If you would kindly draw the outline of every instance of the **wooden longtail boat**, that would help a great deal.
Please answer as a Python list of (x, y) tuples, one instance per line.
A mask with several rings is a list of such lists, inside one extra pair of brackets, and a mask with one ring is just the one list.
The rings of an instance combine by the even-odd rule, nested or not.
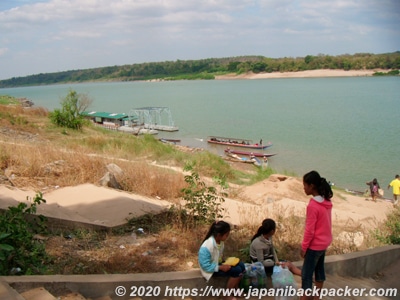
[(276, 155), (276, 153), (272, 154), (256, 152), (244, 151), (242, 151), (228, 148), (224, 150), (226, 154), (227, 153), (228, 153), (240, 155), (259, 157), (265, 157), (267, 158)]
[(239, 147), (253, 149), (265, 149), (273, 145), (271, 144), (273, 143), (269, 142), (266, 144), (262, 144), (262, 140), (260, 140), (260, 143), (254, 143), (250, 140), (246, 139), (230, 138), (225, 137), (209, 136), (207, 140), (208, 143), (224, 145), (226, 146)]

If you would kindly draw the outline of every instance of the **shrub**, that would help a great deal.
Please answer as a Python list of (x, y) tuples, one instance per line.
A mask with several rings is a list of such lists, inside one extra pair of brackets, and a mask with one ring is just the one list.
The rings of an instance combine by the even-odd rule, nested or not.
[(29, 218), (37, 211), (37, 205), (45, 201), (42, 197), (42, 193), (38, 193), (28, 207), (26, 203), (21, 202), (15, 207), (9, 207), (4, 213), (0, 215), (0, 227), (2, 231), (0, 234), (1, 245), (0, 243), (0, 275), (8, 275), (18, 273), (27, 275), (36, 274), (40, 274), (44, 271), (44, 267), (47, 257), (44, 245), (34, 240), (34, 234), (44, 229), (44, 223), (45, 219), (42, 215), (35, 218)]
[[(7, 254), (15, 249), (15, 248), (8, 244), (0, 244), (0, 261), (5, 261), (8, 255)], [(3, 240), (5, 240), (11, 234), (7, 233), (0, 233), (0, 241)]]
[(375, 235), (378, 240), (386, 244), (400, 244), (400, 207), (398, 206), (397, 206), (389, 213), (386, 220), (383, 224), (383, 226), (379, 229), (375, 230)]
[(199, 174), (193, 171), (193, 165), (186, 165), (183, 171), (191, 171), (190, 175), (185, 175), (185, 182), (189, 185), (181, 190), (185, 203), (184, 207), (189, 217), (189, 221), (192, 225), (203, 224), (210, 224), (218, 218), (221, 218), (224, 210), (220, 205), (225, 201), (224, 197), (228, 196), (224, 191), (226, 187), (226, 184), (224, 180), (219, 178), (214, 178), (214, 180), (221, 188), (220, 192), (213, 186), (207, 186), (200, 178)]
[(83, 127), (85, 121), (81, 114), (90, 104), (92, 100), (87, 97), (87, 96), (79, 94), (75, 90), (70, 90), (67, 96), (61, 102), (62, 106), (61, 110), (57, 109), (50, 113), (49, 117), (52, 123), (58, 126), (72, 129), (79, 130)]

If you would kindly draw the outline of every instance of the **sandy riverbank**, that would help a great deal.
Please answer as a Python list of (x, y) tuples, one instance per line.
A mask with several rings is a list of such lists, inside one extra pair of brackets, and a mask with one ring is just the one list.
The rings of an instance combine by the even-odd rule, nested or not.
[[(78, 186), (61, 188), (42, 194), (48, 203), (38, 206), (38, 213), (62, 219), (91, 223), (113, 227), (126, 223), (127, 219), (147, 213), (158, 213), (172, 205), (167, 201), (155, 198), (150, 198), (130, 193), (89, 184), (83, 184)], [(282, 175), (272, 175), (270, 178), (251, 186), (230, 188), (231, 197), (227, 198), (224, 204), (225, 212), (224, 219), (235, 225), (254, 223), (259, 224), (266, 216), (274, 218), (283, 214), (294, 214), (301, 217), (305, 215), (305, 211), (309, 198), (304, 193), (301, 179)], [(336, 191), (332, 200), (334, 205), (333, 216), (335, 224), (359, 224), (365, 228), (374, 228), (378, 222), (382, 222), (393, 206), (391, 202), (386, 200), (380, 200), (376, 202), (368, 201), (363, 197)], [(28, 190), (23, 190), (5, 186), (0, 186), (0, 208), (6, 208), (19, 202), (25, 201), (27, 196), (34, 197), (35, 192)]]
[(262, 73), (258, 73), (256, 74), (251, 72), (249, 73), (237, 75), (235, 74), (231, 74), (218, 76), (214, 79), (220, 80), (237, 79), (258, 79), (281, 78), (306, 78), (329, 77), (349, 77), (372, 76), (375, 72), (379, 72), (383, 70), (351, 70), (347, 71), (343, 70), (336, 70), (322, 69), (320, 70), (313, 70), (293, 72), (284, 72)]

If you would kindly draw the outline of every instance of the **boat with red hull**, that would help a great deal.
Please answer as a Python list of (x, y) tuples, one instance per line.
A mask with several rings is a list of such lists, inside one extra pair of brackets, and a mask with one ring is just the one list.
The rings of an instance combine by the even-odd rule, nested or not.
[(276, 155), (276, 153), (272, 154), (266, 153), (255, 152), (247, 151), (242, 151), (228, 148), (224, 150), (226, 152), (224, 153), (230, 154), (228, 153), (233, 154), (242, 155), (252, 157), (250, 156), (259, 157), (265, 157), (267, 158)]
[(207, 140), (208, 143), (217, 144), (226, 146), (237, 147), (252, 149), (265, 149), (273, 145), (270, 141), (266, 144), (262, 144), (262, 140), (260, 140), (260, 143), (254, 143), (250, 140), (246, 139), (230, 138), (224, 137), (210, 136)]

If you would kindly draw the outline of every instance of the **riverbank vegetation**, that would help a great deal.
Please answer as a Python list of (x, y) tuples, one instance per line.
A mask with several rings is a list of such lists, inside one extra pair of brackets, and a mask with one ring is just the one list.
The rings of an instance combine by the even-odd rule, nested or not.
[[(182, 168), (189, 162), (193, 164), (195, 169), (201, 176), (212, 177), (223, 177), (230, 182), (236, 183), (253, 182), (267, 178), (272, 173), (271, 169), (256, 169), (250, 173), (235, 170), (222, 158), (202, 149), (193, 149), (181, 146), (174, 146), (163, 143), (151, 135), (135, 136), (131, 134), (117, 132), (86, 124), (80, 130), (76, 130), (58, 126), (51, 122), (48, 112), (42, 108), (25, 109), (19, 106), (0, 106), (0, 118), (1, 134), (8, 138), (8, 142), (2, 144), (2, 164), (6, 167), (12, 162), (15, 169), (19, 163), (22, 170), (19, 172), (21, 180), (29, 178), (32, 183), (37, 178), (38, 183), (46, 185), (70, 186), (86, 182), (94, 183), (103, 176), (104, 166), (107, 162), (123, 163), (127, 173), (131, 175), (132, 183), (126, 182), (127, 191), (154, 196), (155, 192), (150, 189), (168, 178), (173, 182), (178, 175), (166, 168), (158, 168), (154, 165), (163, 165)], [(64, 161), (63, 176), (49, 176), (43, 166), (59, 160)], [(177, 196), (163, 193), (159, 197), (168, 199)], [(171, 191), (175, 187), (168, 186)], [(181, 183), (176, 187), (181, 189)], [(155, 189), (160, 193), (160, 187)], [(157, 168), (160, 172), (155, 175)], [(22, 167), (27, 164), (28, 168)]]
[(400, 51), (392, 53), (378, 54), (365, 53), (349, 54), (334, 56), (321, 54), (317, 55), (308, 55), (304, 57), (298, 57), (270, 58), (262, 56), (247, 56), (220, 58), (212, 58), (196, 60), (184, 60), (130, 64), (119, 66), (112, 66), (78, 70), (72, 70), (52, 73), (38, 74), (22, 77), (15, 77), (0, 81), (0, 88), (34, 85), (95, 81), (124, 81), (147, 80), (181, 80), (214, 79), (214, 76), (233, 73), (240, 74), (251, 72), (257, 73), (268, 72), (292, 72), (322, 69), (359, 70), (365, 69), (370, 70), (377, 69), (388, 70), (387, 75), (397, 75), (388, 71), (400, 69)]
[(19, 104), (18, 100), (14, 97), (6, 95), (0, 95), (0, 105), (15, 105)]
[[(173, 203), (175, 208), (158, 215), (149, 214), (129, 220), (127, 224), (107, 233), (80, 229), (46, 232), (41, 225), (40, 237), (16, 239), (21, 242), (32, 242), (39, 251), (29, 252), (29, 257), (21, 256), (23, 260), (13, 265), (7, 263), (13, 256), (13, 251), (20, 248), (11, 238), (12, 232), (0, 230), (0, 261), (5, 267), (1, 271), (7, 275), (16, 270), (21, 274), (39, 273), (44, 274), (89, 274), (158, 272), (186, 270), (197, 266), (197, 254), (198, 248), (208, 229), (209, 215), (218, 216), (219, 203), (223, 203), (225, 197), (235, 196), (235, 190), (228, 187), (252, 183), (267, 178), (274, 170), (253, 167), (250, 171), (237, 169), (218, 156), (201, 149), (195, 149), (164, 144), (149, 135), (137, 136), (111, 131), (85, 124), (78, 130), (61, 128), (50, 121), (49, 114), (44, 108), (24, 108), (18, 105), (0, 105), (0, 154), (1, 184), (16, 188), (38, 190), (37, 206), (42, 200), (42, 191), (50, 191), (59, 187), (73, 186), (85, 183), (97, 184), (99, 179), (103, 176), (107, 165), (113, 163), (122, 167), (124, 175), (121, 185), (123, 190), (145, 196), (164, 199)], [(277, 220), (278, 228), (275, 241), (279, 257), (295, 261), (300, 260), (298, 248), (302, 238), (304, 218), (289, 214), (283, 209), (267, 216)], [(391, 237), (398, 236), (398, 211), (385, 225), (377, 225), (380, 234), (376, 235), (356, 224), (345, 224), (346, 232), (362, 233), (365, 238), (362, 246), (356, 246), (352, 240), (335, 240), (327, 254), (341, 254), (399, 241)], [(256, 232), (258, 226), (251, 222), (255, 217), (250, 215), (245, 217), (249, 222), (233, 228), (225, 252), (246, 260), (250, 237)], [(10, 212), (0, 212), (0, 221), (16, 227), (17, 223), (9, 221)], [(15, 211), (21, 223), (31, 230), (38, 227), (26, 225), (21, 217), (26, 208)], [(47, 267), (42, 269), (24, 268), (23, 263)], [(198, 211), (195, 216), (187, 213), (191, 207)], [(180, 206), (184, 198), (192, 207)], [(344, 229), (334, 227), (335, 236)], [(191, 166), (189, 175), (184, 169), (187, 164)], [(205, 222), (200, 222), (196, 216), (202, 216)], [(217, 184), (211, 178), (219, 179)]]

